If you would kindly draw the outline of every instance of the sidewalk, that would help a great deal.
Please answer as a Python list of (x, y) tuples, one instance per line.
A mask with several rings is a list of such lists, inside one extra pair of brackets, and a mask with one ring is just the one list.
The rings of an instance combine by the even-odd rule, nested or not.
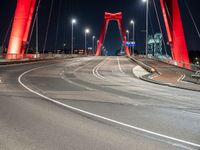
[[(142, 62), (151, 67), (155, 68), (158, 73), (151, 74), (147, 75), (141, 77), (141, 79), (158, 84), (174, 87), (191, 90), (196, 91), (200, 91), (200, 84), (195, 83), (196, 80), (191, 78), (191, 75), (195, 73), (194, 72), (189, 70), (184, 69), (168, 64), (150, 59), (148, 59), (137, 57), (136, 59)], [(191, 82), (192, 81), (194, 82)]]

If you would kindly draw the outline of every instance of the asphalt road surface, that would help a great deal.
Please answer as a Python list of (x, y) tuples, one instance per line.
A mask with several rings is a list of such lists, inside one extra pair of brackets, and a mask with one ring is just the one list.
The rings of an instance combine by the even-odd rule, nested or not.
[[(0, 150), (186, 150), (200, 150), (200, 93), (186, 90), (168, 87), (146, 82), (139, 79), (138, 76), (146, 73), (143, 69), (138, 66), (124, 57), (85, 57), (54, 61), (0, 67)], [(137, 67), (141, 71), (133, 71)]]

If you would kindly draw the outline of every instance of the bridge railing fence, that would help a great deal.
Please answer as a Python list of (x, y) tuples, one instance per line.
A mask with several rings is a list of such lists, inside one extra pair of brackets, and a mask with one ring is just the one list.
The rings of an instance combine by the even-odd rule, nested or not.
[[(172, 65), (183, 68), (188, 69), (194, 71), (199, 71), (200, 70), (200, 66), (198, 65), (196, 65), (191, 63), (187, 63), (171, 60), (173, 59), (161, 58), (156, 57), (148, 56), (148, 59), (152, 59), (166, 63)], [(141, 55), (138, 56), (144, 58), (147, 56)]]
[(9, 61), (17, 61), (30, 60), (41, 59), (39, 60), (44, 59), (48, 59), (61, 58), (74, 57), (78, 55), (62, 54), (57, 54), (49, 53), (47, 54), (25, 54), (23, 55), (19, 54), (21, 55), (17, 54), (0, 54), (0, 60), (1, 62), (6, 61), (4, 62)]

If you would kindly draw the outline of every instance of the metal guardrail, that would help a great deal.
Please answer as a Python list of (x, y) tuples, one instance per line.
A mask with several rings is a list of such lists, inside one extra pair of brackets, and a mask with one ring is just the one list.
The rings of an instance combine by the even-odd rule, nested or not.
[(76, 55), (59, 54), (54, 54), (50, 53), (48, 54), (26, 54), (22, 55), (16, 54), (9, 54), (11, 55), (7, 54), (1, 54), (0, 57), (1, 60), (9, 61), (13, 61), (20, 60), (18, 61), (25, 60), (40, 59), (44, 59), (59, 58), (63, 58), (71, 56), (78, 56)]
[(193, 71), (197, 71), (200, 70), (200, 66), (194, 64), (181, 62), (168, 59), (163, 59), (156, 57), (149, 57), (147, 58), (156, 60), (172, 65), (183, 68), (188, 69)]
[(31, 54), (23, 55), (23, 58), (22, 55), (9, 55), (3, 54), (5, 55), (0, 55), (0, 65), (18, 64), (20, 63), (31, 62), (42, 61), (49, 60), (58, 59), (62, 59), (74, 57), (78, 57), (80, 55), (74, 55), (58, 54)]
[(198, 81), (196, 82), (199, 82), (200, 78), (200, 70), (198, 71), (196, 71), (196, 73), (190, 76)]

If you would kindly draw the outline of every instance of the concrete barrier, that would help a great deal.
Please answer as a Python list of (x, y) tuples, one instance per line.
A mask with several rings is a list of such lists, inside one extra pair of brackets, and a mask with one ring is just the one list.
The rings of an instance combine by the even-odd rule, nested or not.
[(158, 73), (156, 69), (138, 60), (133, 57), (129, 56), (131, 57), (128, 57), (129, 59), (133, 61), (146, 70), (151, 73)]

